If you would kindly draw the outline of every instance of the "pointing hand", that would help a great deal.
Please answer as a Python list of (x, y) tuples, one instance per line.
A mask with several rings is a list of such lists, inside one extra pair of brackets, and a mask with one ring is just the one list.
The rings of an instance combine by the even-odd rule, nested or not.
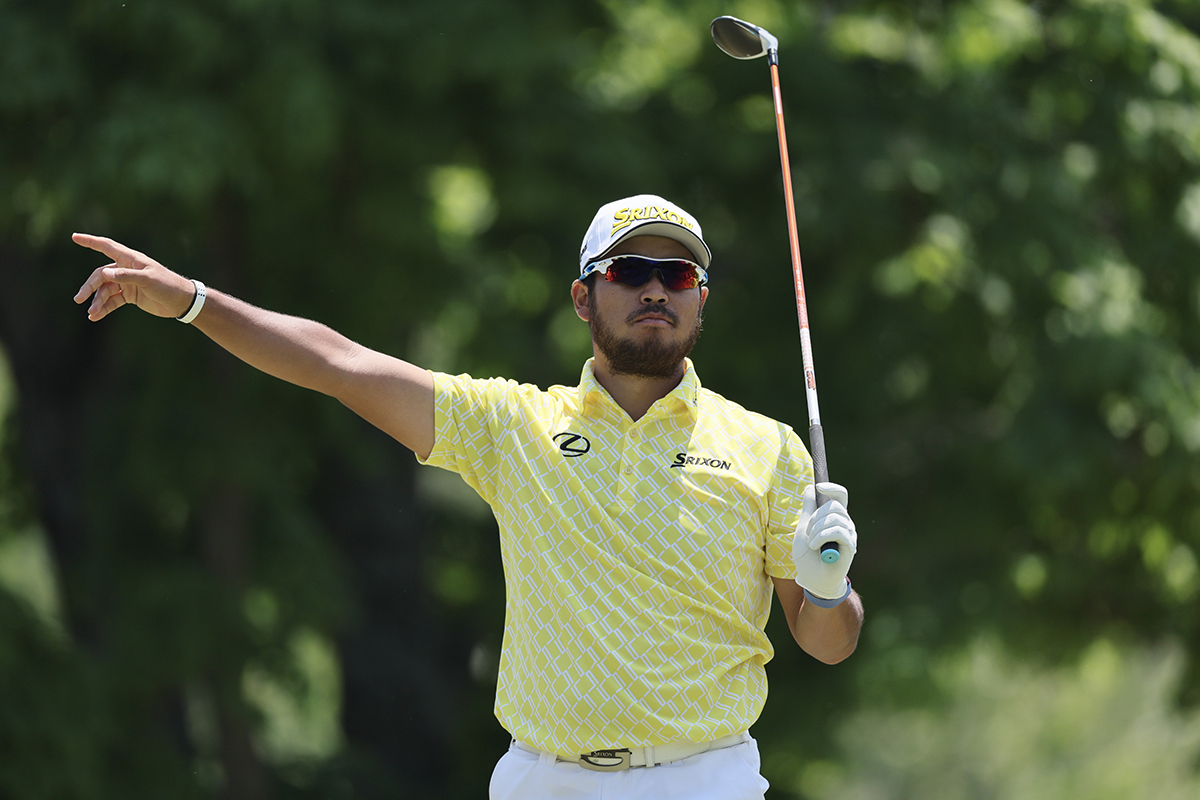
[(78, 244), (97, 251), (109, 257), (113, 262), (93, 271), (74, 297), (76, 304), (82, 304), (91, 297), (88, 313), (89, 320), (98, 321), (123, 305), (132, 304), (151, 314), (161, 317), (178, 317), (186, 313), (191, 305), (196, 289), (191, 281), (173, 272), (149, 257), (110, 239), (76, 232), (71, 238)]

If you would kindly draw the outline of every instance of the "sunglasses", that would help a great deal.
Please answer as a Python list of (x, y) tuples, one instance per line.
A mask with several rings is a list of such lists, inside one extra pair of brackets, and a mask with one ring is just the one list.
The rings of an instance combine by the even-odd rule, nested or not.
[(618, 282), (635, 288), (646, 284), (651, 278), (654, 272), (658, 272), (665, 287), (673, 292), (700, 287), (707, 283), (707, 272), (694, 262), (684, 259), (659, 259), (634, 255), (620, 255), (590, 263), (585, 267), (580, 276), (581, 280), (595, 273), (601, 273), (605, 280)]

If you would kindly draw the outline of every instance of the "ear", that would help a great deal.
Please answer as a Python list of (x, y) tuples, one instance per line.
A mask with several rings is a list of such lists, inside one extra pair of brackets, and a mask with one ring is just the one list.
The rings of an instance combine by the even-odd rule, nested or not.
[(575, 311), (578, 317), (584, 321), (589, 321), (590, 317), (590, 311), (588, 303), (588, 294), (589, 290), (587, 285), (576, 279), (571, 286), (571, 294)]
[(700, 289), (700, 310), (703, 310), (706, 301), (709, 293), (709, 286), (701, 286)]

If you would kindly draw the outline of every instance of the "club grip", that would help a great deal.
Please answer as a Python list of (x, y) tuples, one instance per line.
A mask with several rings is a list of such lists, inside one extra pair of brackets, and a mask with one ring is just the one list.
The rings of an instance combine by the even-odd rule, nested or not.
[[(809, 432), (810, 452), (813, 462), (814, 482), (819, 483), (828, 482), (829, 478), (828, 467), (822, 428), (819, 423), (810, 426)], [(819, 507), (824, 501), (823, 496), (819, 495), (817, 501)]]
[[(829, 482), (828, 467), (822, 429), (820, 424), (810, 425), (809, 433), (810, 453), (813, 460), (814, 482), (819, 483)], [(827, 542), (820, 548), (820, 556), (823, 562), (830, 564), (836, 563), (840, 558), (840, 551), (837, 544), (833, 542)], [(829, 499), (817, 491), (816, 496), (816, 503), (818, 508)]]

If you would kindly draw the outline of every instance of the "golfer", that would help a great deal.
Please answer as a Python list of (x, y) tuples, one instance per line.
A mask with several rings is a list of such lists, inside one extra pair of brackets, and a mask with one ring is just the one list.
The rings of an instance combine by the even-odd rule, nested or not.
[[(493, 770), (491, 798), (762, 798), (767, 787), (750, 730), (768, 694), (764, 666), (774, 653), (764, 631), (775, 593), (798, 646), (824, 663), (839, 663), (856, 648), (863, 608), (847, 577), (858, 541), (842, 486), (813, 486), (811, 457), (793, 430), (704, 389), (688, 355), (699, 334), (711, 256), (696, 218), (664, 198), (644, 194), (607, 204), (597, 212), (582, 243), (579, 278), (569, 288), (576, 313), (591, 330), (594, 356), (583, 365), (578, 386), (542, 388), (514, 382), (434, 373), (362, 346), (316, 322), (266, 311), (181, 276), (140, 253), (108, 239), (76, 233), (73, 240), (112, 259), (92, 273), (75, 297), (95, 322), (125, 304), (194, 325), (223, 348), (265, 373), (332, 396), (413, 451), (421, 462), (457, 472), (493, 508), (499, 531), (508, 598), (494, 713), (514, 741)], [(836, 563), (825, 563), (818, 551), (830, 540), (842, 551)], [(816, 488), (829, 500), (816, 506)]]

